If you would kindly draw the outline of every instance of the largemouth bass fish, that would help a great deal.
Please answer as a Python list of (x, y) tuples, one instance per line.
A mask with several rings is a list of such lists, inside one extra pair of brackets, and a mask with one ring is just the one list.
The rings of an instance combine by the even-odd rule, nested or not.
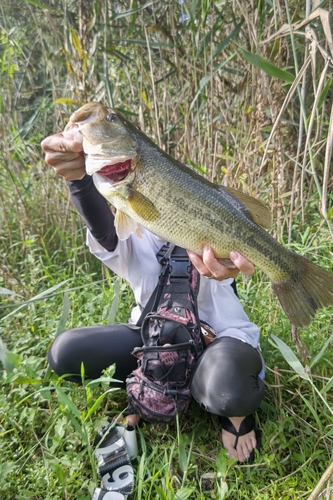
[(318, 308), (333, 305), (333, 275), (305, 258), (279, 244), (265, 229), (269, 229), (271, 224), (270, 212), (260, 201), (235, 190), (217, 186), (168, 155), (118, 112), (104, 107), (99, 103), (88, 103), (72, 114), (66, 130), (77, 129), (83, 135), (83, 148), (86, 155), (86, 171), (91, 175), (98, 190), (116, 208), (115, 225), (119, 239), (124, 240), (135, 232), (139, 235), (141, 226), (167, 241), (201, 255), (204, 245), (211, 245), (217, 258), (228, 259), (230, 251), (237, 251), (267, 274), (286, 314), (293, 325), (300, 327), (309, 325)]

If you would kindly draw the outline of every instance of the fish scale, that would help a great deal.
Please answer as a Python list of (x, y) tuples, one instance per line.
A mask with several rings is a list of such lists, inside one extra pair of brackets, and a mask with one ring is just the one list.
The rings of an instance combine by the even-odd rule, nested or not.
[[(292, 324), (299, 327), (309, 325), (318, 308), (333, 306), (333, 275), (316, 264), (279, 244), (266, 230), (270, 227), (271, 216), (267, 208), (258, 200), (230, 188), (218, 187), (167, 154), (118, 112), (107, 108), (98, 103), (90, 103), (83, 106), (72, 115), (66, 129), (76, 127), (83, 136), (83, 148), (86, 154), (86, 172), (93, 176), (96, 187), (105, 198), (116, 207), (115, 226), (119, 239), (127, 239), (133, 232), (139, 236), (141, 226), (167, 241), (201, 255), (205, 245), (211, 246), (217, 258), (229, 258), (230, 251), (238, 251), (268, 276), (283, 308)], [(127, 174), (120, 182), (117, 174), (125, 161), (131, 164)], [(107, 176), (102, 173), (107, 166)], [(114, 177), (112, 171), (114, 164)]]

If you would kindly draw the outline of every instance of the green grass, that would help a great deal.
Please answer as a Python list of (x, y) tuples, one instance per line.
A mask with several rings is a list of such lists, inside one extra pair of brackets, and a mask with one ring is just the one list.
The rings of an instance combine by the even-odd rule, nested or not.
[[(272, 338), (272, 333), (291, 346), (290, 326), (275, 298), (271, 295), (268, 284), (258, 271), (254, 277), (239, 280), (240, 297), (253, 321), (257, 322), (262, 330), (262, 348), (267, 367), (266, 395), (257, 416), (263, 433), (262, 448), (254, 465), (239, 465), (228, 458), (220, 443), (220, 428), (216, 417), (205, 413), (194, 401), (178, 422), (168, 426), (143, 424), (138, 431), (140, 453), (135, 467), (136, 485), (132, 499), (223, 499), (291, 499), (308, 498), (331, 460), (333, 433), (332, 400), (330, 382), (333, 362), (330, 344), (322, 351), (329, 336), (332, 312), (320, 312), (311, 327), (303, 330), (298, 348), (310, 353), (302, 358), (293, 347), (299, 363), (307, 367), (306, 378), (300, 376), (288, 363)], [(29, 271), (31, 260), (37, 261), (35, 275), (46, 275), (45, 279), (27, 284), (39, 293), (54, 286), (53, 274), (64, 284), (40, 300), (32, 301), (17, 311), (13, 306), (21, 303), (21, 298), (3, 295), (4, 318), (0, 324), (1, 338), (8, 348), (9, 371), (2, 371), (0, 423), (0, 448), (1, 464), (0, 483), (1, 499), (89, 499), (98, 482), (92, 442), (96, 429), (106, 417), (119, 415), (126, 407), (126, 395), (122, 390), (111, 391), (107, 382), (87, 384), (77, 387), (47, 372), (46, 352), (58, 330), (66, 328), (107, 322), (116, 288), (116, 277), (107, 275), (93, 259), (90, 263), (82, 247), (77, 249), (78, 260), (74, 274), (71, 260), (72, 248), (68, 249), (67, 266), (63, 266), (63, 256), (55, 257), (49, 269), (43, 248), (36, 249), (32, 244), (27, 251), (25, 259), (17, 265), (17, 273), (22, 276)], [(119, 289), (119, 306), (115, 321), (125, 321), (134, 302), (127, 284), (121, 281)], [(324, 265), (332, 250), (328, 246), (317, 259)], [(18, 261), (19, 249), (13, 245), (17, 252), (13, 259)]]

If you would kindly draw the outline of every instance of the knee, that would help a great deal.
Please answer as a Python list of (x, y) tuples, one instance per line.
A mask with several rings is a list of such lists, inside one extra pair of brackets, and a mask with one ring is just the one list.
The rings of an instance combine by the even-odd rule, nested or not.
[(80, 368), (75, 361), (73, 357), (75, 350), (74, 344), (76, 339), (75, 330), (68, 330), (61, 333), (56, 337), (49, 349), (48, 354), (48, 361), (53, 371), (59, 376), (70, 375), (65, 379), (76, 381), (78, 376), (80, 379)]
[(208, 401), (212, 408), (212, 412), (218, 415), (230, 417), (237, 416), (246, 416), (251, 414), (257, 410), (260, 405), (264, 395), (265, 390), (263, 381), (258, 377), (254, 377), (250, 376), (247, 381), (243, 382), (241, 377), (238, 381), (235, 377), (235, 384), (231, 387), (221, 384), (221, 390), (208, 395), (209, 397)]
[(264, 383), (258, 376), (262, 368), (261, 358), (256, 350), (251, 346), (237, 339), (227, 337), (218, 339), (211, 344), (198, 361), (192, 374), (191, 385), (191, 392), (200, 405), (210, 412), (222, 416), (243, 416), (251, 414), (259, 407), (264, 395)]

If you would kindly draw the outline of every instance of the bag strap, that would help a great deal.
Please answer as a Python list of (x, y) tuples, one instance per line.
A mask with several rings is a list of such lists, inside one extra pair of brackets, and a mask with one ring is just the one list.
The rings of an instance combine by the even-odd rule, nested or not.
[(197, 308), (196, 301), (199, 288), (200, 276), (198, 272), (191, 263), (186, 250), (180, 247), (175, 247), (170, 256), (169, 261), (169, 279), (166, 284), (164, 291), (164, 297), (159, 306), (162, 307), (173, 308), (178, 307), (188, 309), (194, 312), (197, 317)]
[(180, 248), (168, 243), (163, 245), (157, 254), (157, 258), (162, 267), (159, 277), (159, 281), (142, 312), (140, 317), (137, 322), (136, 325), (141, 327), (143, 321), (147, 314), (152, 311), (156, 310), (160, 300), (163, 289), (164, 289), (170, 274), (169, 263), (170, 256), (175, 248)]
[[(189, 282), (191, 278), (191, 271), (192, 267), (186, 250), (180, 247), (168, 243), (163, 245), (157, 254), (157, 258), (162, 267), (159, 278), (158, 284), (150, 297), (136, 325), (141, 326), (145, 317), (149, 312), (157, 310), (161, 298), (162, 292), (170, 294), (174, 305), (182, 308), (190, 307), (190, 302), (187, 297), (189, 290)], [(195, 300), (199, 286), (199, 275), (197, 272), (195, 295)]]

